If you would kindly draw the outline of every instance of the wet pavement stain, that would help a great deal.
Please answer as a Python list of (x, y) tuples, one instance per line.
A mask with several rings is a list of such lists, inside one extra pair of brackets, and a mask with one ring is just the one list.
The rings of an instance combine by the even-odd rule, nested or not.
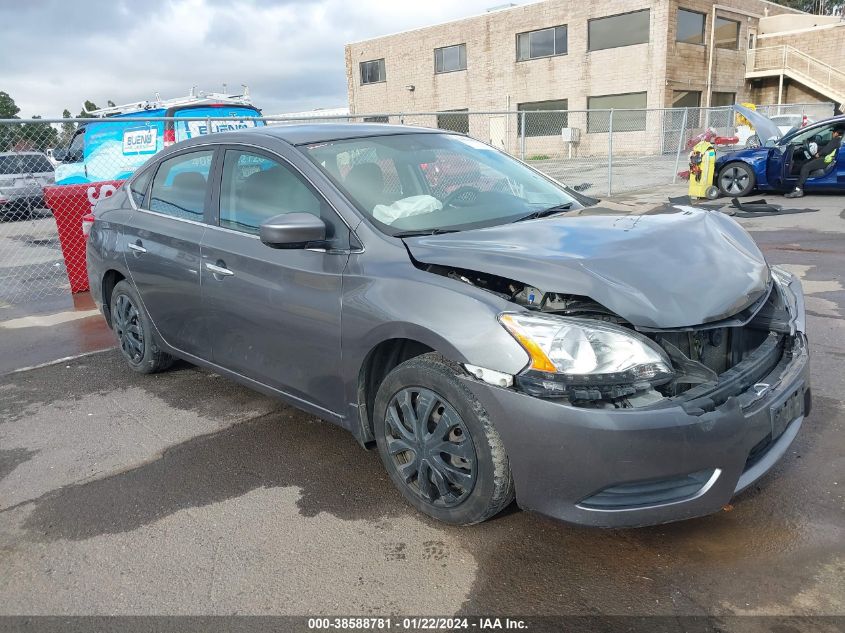
[(302, 490), (297, 505), (302, 516), (315, 516), (323, 511), (344, 519), (376, 519), (409, 512), (391, 486), (376, 455), (362, 450), (346, 430), (292, 411), (269, 414), (208, 435), (197, 437), (166, 450), (159, 458), (135, 468), (100, 479), (62, 488), (34, 501), (35, 507), (22, 526), (35, 538), (41, 540), (82, 540), (105, 534), (128, 532), (161, 519), (182, 509), (205, 506), (242, 496), (254, 489), (295, 486)]
[(51, 405), (56, 400), (55, 393), (62, 393), (62, 400), (75, 401), (95, 395), (106, 395), (118, 388), (138, 387), (153, 394), (175, 409), (192, 412), (205, 417), (218, 415), (220, 402), (225, 401), (227, 409), (238, 409), (247, 407), (258, 399), (269, 402), (281, 410), (284, 405), (234, 382), (181, 361), (176, 362), (172, 368), (160, 374), (142, 375), (130, 370), (117, 350), (110, 350), (45, 368), (39, 371), (48, 373), (51, 390), (46, 392), (43, 387), (44, 375), (24, 372), (0, 377), (0, 424), (25, 419), (34, 409)]
[(11, 474), (18, 466), (28, 461), (38, 454), (38, 451), (32, 451), (25, 448), (16, 448), (12, 449), (0, 449), (0, 481)]

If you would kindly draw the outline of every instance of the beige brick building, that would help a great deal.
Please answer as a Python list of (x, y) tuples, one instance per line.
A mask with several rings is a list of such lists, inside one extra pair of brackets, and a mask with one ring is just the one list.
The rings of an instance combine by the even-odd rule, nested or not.
[[(809, 46), (815, 24), (807, 24), (807, 19), (821, 20), (833, 44), (810, 49), (830, 64), (845, 62), (844, 27), (764, 0), (600, 0), (592, 2), (569, 0), (549, 0), (490, 11), (485, 14), (347, 45), (345, 51), (350, 111), (354, 114), (463, 111), (567, 110), (570, 114), (557, 125), (546, 116), (548, 132), (536, 128), (543, 121), (525, 123), (529, 146), (542, 149), (541, 136), (560, 133), (561, 126), (578, 127), (582, 141), (594, 139), (607, 127), (607, 119), (574, 111), (607, 108), (661, 108), (727, 105), (748, 100), (775, 100), (779, 90), (784, 101), (831, 101), (829, 97), (791, 80), (782, 88), (779, 78), (745, 79), (749, 48), (787, 43)], [(523, 122), (442, 115), (437, 125), (468, 132), (511, 150)], [(667, 125), (662, 116), (659, 121), (617, 113), (613, 131), (641, 131)], [(796, 29), (796, 25), (809, 30), (805, 42), (787, 33), (778, 38), (777, 32)]]

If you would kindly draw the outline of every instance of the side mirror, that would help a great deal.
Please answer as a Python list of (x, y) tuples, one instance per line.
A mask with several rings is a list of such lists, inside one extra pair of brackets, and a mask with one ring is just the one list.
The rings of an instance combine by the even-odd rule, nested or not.
[(68, 150), (64, 148), (57, 148), (53, 150), (52, 156), (55, 161), (60, 162), (65, 162), (68, 157)]
[(259, 233), (261, 241), (272, 248), (287, 249), (306, 248), (309, 243), (325, 241), (326, 235), (326, 224), (322, 219), (309, 213), (290, 213), (274, 216), (260, 225)]

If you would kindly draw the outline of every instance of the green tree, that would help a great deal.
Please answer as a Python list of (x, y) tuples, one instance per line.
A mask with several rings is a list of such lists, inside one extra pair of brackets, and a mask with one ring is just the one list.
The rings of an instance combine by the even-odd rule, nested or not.
[[(15, 124), (0, 124), (0, 152), (11, 150), (14, 146), (18, 132), (18, 126)], [(6, 92), (0, 90), (0, 119), (17, 119), (20, 109), (16, 104), (13, 98)]]
[(93, 116), (87, 112), (99, 109), (97, 105), (89, 100), (85, 100), (83, 109), (79, 112), (78, 118), (93, 118), (94, 114)]
[(16, 104), (13, 98), (7, 93), (3, 91), (0, 91), (0, 119), (20, 118), (16, 115), (20, 112), (20, 108)]
[[(75, 123), (71, 122), (66, 122), (61, 124), (61, 129), (59, 139), (59, 147), (67, 147), (76, 131), (77, 127)], [(73, 118), (70, 112), (67, 108), (63, 110), (62, 118), (67, 119)]]
[(43, 151), (47, 149), (56, 147), (58, 143), (58, 132), (50, 123), (37, 122), (41, 117), (37, 115), (32, 117), (33, 123), (28, 122), (20, 124), (15, 147), (17, 150), (26, 151)]

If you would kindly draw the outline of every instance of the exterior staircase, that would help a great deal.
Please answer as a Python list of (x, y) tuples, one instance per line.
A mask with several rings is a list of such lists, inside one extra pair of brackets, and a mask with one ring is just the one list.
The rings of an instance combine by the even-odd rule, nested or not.
[(765, 77), (787, 77), (802, 84), (839, 104), (845, 103), (845, 73), (789, 45), (781, 45), (769, 47), (748, 49), (745, 79)]

